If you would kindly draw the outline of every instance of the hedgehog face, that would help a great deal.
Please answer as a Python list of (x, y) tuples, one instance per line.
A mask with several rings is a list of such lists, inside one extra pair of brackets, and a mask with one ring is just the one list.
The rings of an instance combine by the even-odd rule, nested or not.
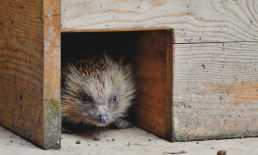
[[(126, 110), (129, 105), (130, 107), (130, 100), (125, 100), (124, 101), (122, 93), (126, 91), (124, 87), (123, 86), (121, 77), (115, 77), (111, 76), (108, 78), (101, 75), (97, 77), (88, 77), (87, 82), (83, 83), (85, 84), (83, 88), (80, 92), (78, 97), (80, 100), (78, 104), (83, 109), (81, 113), (85, 120), (85, 122), (89, 122), (97, 126), (105, 126), (113, 122), (118, 118), (124, 115), (125, 109), (121, 106), (124, 106)], [(116, 78), (115, 82), (111, 79)]]
[(68, 72), (65, 73), (66, 78), (65, 83), (65, 88), (62, 93), (62, 114), (64, 118), (73, 122), (77, 123), (81, 123), (98, 126), (106, 126), (116, 121), (119, 117), (124, 117), (128, 108), (132, 103), (133, 97), (134, 99), (135, 90), (131, 72), (130, 66), (122, 66), (112, 61), (111, 59), (105, 58), (105, 62), (104, 60), (101, 62), (103, 66), (101, 70), (97, 70), (94, 74), (87, 72), (79, 72), (75, 66), (68, 66)]

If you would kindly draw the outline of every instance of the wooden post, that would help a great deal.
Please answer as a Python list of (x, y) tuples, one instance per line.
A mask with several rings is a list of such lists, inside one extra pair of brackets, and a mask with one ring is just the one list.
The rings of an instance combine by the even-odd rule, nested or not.
[(47, 1), (42, 0), (36, 1), (22, 0), (24, 1), (14, 0), (0, 0), (0, 61), (0, 124), (11, 130), (21, 136), (39, 146), (45, 149), (60, 149), (61, 128), (60, 93), (60, 5), (60, 1), (51, 0)]

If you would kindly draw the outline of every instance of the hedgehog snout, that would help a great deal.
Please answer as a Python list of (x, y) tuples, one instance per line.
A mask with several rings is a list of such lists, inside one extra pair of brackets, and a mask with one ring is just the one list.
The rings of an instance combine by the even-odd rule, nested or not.
[(109, 120), (109, 117), (106, 115), (100, 115), (97, 117), (97, 121), (102, 124), (108, 124)]

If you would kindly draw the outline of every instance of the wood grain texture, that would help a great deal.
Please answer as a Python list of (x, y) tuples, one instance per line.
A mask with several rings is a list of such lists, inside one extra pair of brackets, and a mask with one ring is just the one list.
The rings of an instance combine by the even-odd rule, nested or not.
[(134, 123), (138, 126), (142, 128), (163, 138), (170, 140), (172, 139), (172, 97), (171, 98), (172, 90), (172, 54), (173, 32), (172, 30), (162, 31), (149, 31), (141, 32), (134, 41), (133, 49), (136, 52), (132, 54), (133, 60), (134, 70), (138, 93), (137, 94), (137, 101), (134, 106), (135, 111), (134, 114)]
[(240, 43), (225, 43), (215, 44), (211, 43), (195, 44), (175, 44), (177, 51), (175, 54), (174, 66), (173, 105), (173, 114), (174, 140), (184, 140), (205, 139), (224, 138), (252, 136), (258, 136), (258, 61), (258, 43), (248, 42)]
[(61, 107), (60, 96), (61, 74), (61, 62), (60, 35), (60, 0), (43, 0), (44, 16), (44, 72), (44, 85), (43, 83), (44, 89), (43, 95), (44, 101), (43, 99), (44, 105), (44, 148), (49, 149), (61, 149)]
[(258, 0), (194, 0), (190, 1), (168, 0), (134, 0), (130, 1), (118, 0), (92, 0), (88, 1), (78, 0), (61, 0), (61, 15), (62, 31), (67, 31), (91, 29), (130, 29), (139, 27), (143, 28), (158, 27), (172, 27), (175, 31), (175, 42), (178, 43), (201, 42), (214, 42), (237, 41), (258, 41)]
[[(54, 149), (60, 147), (60, 137), (58, 140), (58, 135), (60, 136), (60, 130), (57, 129), (58, 131), (52, 139), (48, 138), (46, 131), (51, 127), (45, 126), (51, 121), (56, 120), (56, 117), (60, 117), (60, 113), (55, 113), (54, 119), (48, 118), (53, 108), (60, 99), (59, 92), (59, 84), (54, 95), (50, 97), (50, 88), (56, 87), (57, 85), (52, 86), (50, 82), (45, 82), (47, 80), (59, 83), (58, 72), (54, 76), (49, 74), (49, 66), (54, 63), (58, 63), (61, 61), (49, 62), (45, 61), (48, 54), (52, 53), (44, 45), (44, 38), (46, 38), (46, 25), (44, 23), (44, 13), (46, 13), (43, 9), (47, 9), (46, 5), (43, 6), (43, 1), (32, 1), (26, 0), (22, 1), (0, 0), (0, 53), (0, 114), (1, 112), (0, 123), (11, 130), (28, 140), (41, 147), (47, 149)], [(53, 127), (59, 127), (61, 122), (54, 124)], [(46, 107), (47, 103), (51, 103), (52, 107)], [(57, 32), (58, 35), (61, 32)]]
[(0, 34), (1, 39), (0, 43), (1, 53), (0, 59), (1, 65), (0, 73), (1, 79), (1, 87), (0, 100), (1, 98), (0, 110), (1, 114), (0, 119), (1, 124), (12, 130), (23, 137), (32, 141), (38, 145), (43, 146), (43, 103), (42, 105), (43, 96), (43, 25), (39, 15), (42, 14), (42, 1), (36, 1), (27, 5), (28, 1), (11, 1), (1, 0), (0, 10), (2, 10), (0, 16), (1, 27)]

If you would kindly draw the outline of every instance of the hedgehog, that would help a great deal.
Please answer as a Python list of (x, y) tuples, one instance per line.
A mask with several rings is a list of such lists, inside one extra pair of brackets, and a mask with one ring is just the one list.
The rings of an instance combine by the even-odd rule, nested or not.
[(95, 58), (81, 59), (77, 61), (71, 61), (64, 67), (62, 67), (62, 77), (63, 85), (61, 89), (62, 118), (63, 122), (70, 122), (73, 124), (80, 124), (98, 127), (105, 127), (110, 125), (114, 125), (118, 128), (127, 128), (132, 126), (129, 122), (124, 119), (130, 106), (132, 105), (135, 98), (136, 91), (131, 64), (124, 64), (123, 57), (117, 62), (104, 52), (101, 57)]

